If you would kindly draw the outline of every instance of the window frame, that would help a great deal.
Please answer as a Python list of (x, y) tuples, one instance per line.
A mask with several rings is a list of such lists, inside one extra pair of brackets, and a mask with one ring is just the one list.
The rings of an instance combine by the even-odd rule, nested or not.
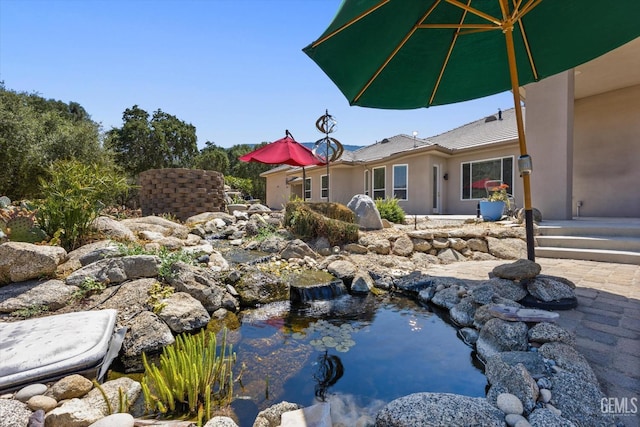
[[(306, 200), (311, 200), (312, 198), (312, 178), (310, 177), (306, 177), (303, 183), (303, 198)], [(307, 184), (306, 186), (307, 181), (309, 184), (309, 188), (307, 191)]]
[[(408, 164), (392, 164), (392, 181), (393, 195), (397, 200), (402, 201), (408, 201), (408, 183), (409, 179), (408, 177), (409, 171)], [(405, 183), (404, 187), (396, 187), (396, 168), (404, 168), (405, 172)], [(406, 197), (402, 198), (396, 196), (396, 190), (404, 191)]]
[[(372, 168), (372, 186), (371, 190), (372, 194), (372, 199), (375, 200), (379, 198), (384, 199), (386, 198), (386, 166), (387, 165), (383, 166)], [(383, 176), (383, 180), (384, 186), (379, 188), (375, 188), (375, 181), (376, 171), (380, 171), (378, 170), (382, 170)], [(383, 192), (383, 197), (376, 196), (376, 193), (380, 193), (378, 192)]]
[[(515, 158), (513, 155), (504, 156), (470, 161), (460, 163), (460, 201), (478, 201), (486, 198), (486, 191), (482, 197), (473, 197), (473, 190), (472, 186), (473, 182), (473, 165), (476, 164), (496, 161), (500, 161), (500, 177), (495, 179), (503, 182), (509, 185), (508, 193), (514, 196), (514, 189), (513, 187), (515, 170), (514, 169)], [(468, 178), (469, 176), (468, 189), (468, 193), (469, 197), (465, 197), (465, 166), (469, 165)], [(510, 161), (510, 177), (505, 177), (505, 160)]]
[[(323, 198), (328, 198), (329, 182), (329, 174), (325, 174), (320, 176), (320, 197)], [(326, 188), (324, 185), (323, 181), (325, 181), (326, 179)]]

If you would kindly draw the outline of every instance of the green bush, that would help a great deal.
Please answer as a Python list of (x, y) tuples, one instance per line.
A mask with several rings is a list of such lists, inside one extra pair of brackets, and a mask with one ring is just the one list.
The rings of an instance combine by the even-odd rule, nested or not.
[(111, 168), (97, 164), (87, 165), (75, 160), (56, 161), (49, 167), (47, 179), (40, 178), (40, 184), (45, 197), (36, 203), (37, 209), (36, 218), (39, 226), (51, 237), (57, 238), (62, 246), (68, 250), (73, 250), (82, 244), (84, 238), (88, 237), (91, 223), (100, 213), (102, 209), (129, 188), (125, 177)]
[(359, 236), (358, 233), (359, 228), (357, 224), (352, 223), (326, 217), (312, 209), (309, 204), (302, 202), (290, 202), (286, 204), (285, 213), (285, 226), (293, 233), (303, 239), (313, 239), (319, 237), (326, 237), (331, 245), (340, 245), (357, 241)]
[(225, 183), (233, 189), (239, 191), (244, 195), (253, 195), (253, 183), (251, 179), (245, 178), (240, 178), (232, 176), (225, 176)]
[(394, 223), (404, 223), (405, 217), (405, 212), (398, 203), (398, 199), (394, 197), (390, 198), (387, 197), (388, 198), (384, 199), (379, 198), (375, 200), (375, 204), (382, 218)]

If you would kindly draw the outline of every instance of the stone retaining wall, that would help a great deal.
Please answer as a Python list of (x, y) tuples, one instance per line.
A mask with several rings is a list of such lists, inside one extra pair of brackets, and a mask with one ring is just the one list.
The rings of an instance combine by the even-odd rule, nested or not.
[(183, 221), (189, 217), (202, 212), (214, 212), (225, 211), (224, 190), (224, 175), (216, 171), (175, 168), (169, 169), (153, 169), (142, 172), (139, 177), (140, 193), (140, 202), (143, 216), (151, 215), (170, 214)]

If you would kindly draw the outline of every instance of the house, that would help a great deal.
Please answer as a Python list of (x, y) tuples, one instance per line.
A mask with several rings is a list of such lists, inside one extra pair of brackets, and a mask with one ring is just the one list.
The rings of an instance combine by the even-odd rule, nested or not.
[[(534, 161), (531, 179), (532, 204), (548, 219), (570, 219), (577, 215), (593, 217), (640, 217), (640, 72), (640, 38), (633, 41), (586, 64), (521, 88), (521, 94), (525, 104), (525, 129), (528, 151)], [(523, 185), (517, 169), (519, 150), (514, 109), (491, 113), (486, 117), (439, 135), (423, 139), (407, 135), (392, 136), (353, 152), (345, 152), (340, 160), (325, 166), (301, 168), (281, 166), (261, 174), (266, 180), (267, 206), (278, 210), (293, 196), (315, 201), (329, 200), (346, 204), (354, 194), (367, 194), (375, 199), (395, 196), (407, 214), (475, 214), (478, 201), (486, 195), (484, 181), (498, 179), (508, 184), (518, 207), (523, 207)]]

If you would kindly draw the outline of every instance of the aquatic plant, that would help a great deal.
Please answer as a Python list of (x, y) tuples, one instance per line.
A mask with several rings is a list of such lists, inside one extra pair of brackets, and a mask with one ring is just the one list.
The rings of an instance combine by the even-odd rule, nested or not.
[(159, 366), (150, 363), (143, 352), (143, 364), (146, 371), (141, 383), (147, 410), (153, 413), (170, 414), (189, 414), (197, 417), (199, 425), (210, 417), (212, 403), (219, 407), (230, 405), (233, 394), (233, 374), (232, 367), (236, 360), (236, 356), (232, 349), (232, 345), (227, 345), (226, 335), (227, 330), (223, 329), (221, 342), (218, 349), (216, 335), (207, 331), (194, 335), (179, 335), (174, 344), (164, 348), (159, 360)]

